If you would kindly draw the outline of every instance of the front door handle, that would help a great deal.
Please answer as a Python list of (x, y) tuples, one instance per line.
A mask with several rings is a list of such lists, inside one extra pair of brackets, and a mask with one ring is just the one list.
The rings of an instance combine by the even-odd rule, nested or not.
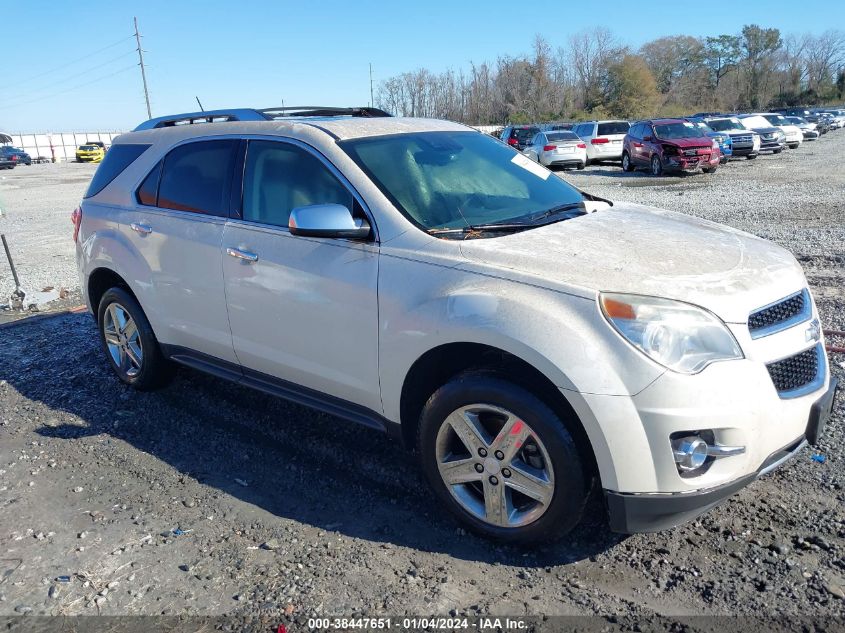
[(152, 233), (152, 228), (147, 225), (138, 223), (130, 223), (130, 228), (134, 231), (140, 234), (145, 235)]
[(254, 262), (258, 261), (259, 257), (258, 255), (250, 252), (237, 249), (229, 247), (225, 250), (229, 256), (249, 262)]

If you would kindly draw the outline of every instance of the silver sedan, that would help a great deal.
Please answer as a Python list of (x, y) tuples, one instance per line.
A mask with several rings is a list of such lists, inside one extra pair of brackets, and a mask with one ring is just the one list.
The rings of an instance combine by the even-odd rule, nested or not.
[(543, 165), (550, 168), (554, 166), (584, 168), (587, 161), (586, 144), (577, 135), (570, 131), (548, 131), (538, 133), (523, 152), (526, 156)]

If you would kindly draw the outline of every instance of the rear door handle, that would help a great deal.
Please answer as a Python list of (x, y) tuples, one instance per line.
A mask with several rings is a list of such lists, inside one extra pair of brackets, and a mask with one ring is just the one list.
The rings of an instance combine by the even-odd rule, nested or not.
[(138, 223), (130, 223), (130, 228), (134, 231), (140, 234), (145, 235), (152, 233), (152, 228), (147, 225)]
[(229, 256), (249, 262), (254, 262), (258, 261), (259, 257), (258, 255), (250, 252), (237, 249), (229, 247), (225, 250)]

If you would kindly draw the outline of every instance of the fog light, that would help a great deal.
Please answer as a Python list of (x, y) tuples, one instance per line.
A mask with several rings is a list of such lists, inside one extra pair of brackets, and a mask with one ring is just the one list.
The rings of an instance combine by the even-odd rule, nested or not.
[(672, 444), (675, 461), (680, 471), (687, 472), (699, 469), (705, 464), (708, 454), (708, 444), (699, 437), (693, 436), (673, 440)]

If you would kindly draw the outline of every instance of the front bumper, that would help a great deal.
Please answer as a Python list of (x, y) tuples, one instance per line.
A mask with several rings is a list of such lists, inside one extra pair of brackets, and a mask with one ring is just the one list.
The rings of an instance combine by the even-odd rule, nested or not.
[(756, 471), (715, 487), (687, 492), (669, 493), (623, 493), (605, 490), (611, 531), (623, 533), (654, 532), (670, 528), (693, 519), (709, 510), (761, 476), (770, 472), (797, 454), (807, 443), (816, 444), (832, 411), (838, 380), (831, 378), (828, 389), (812, 406), (806, 430), (803, 435), (768, 456)]
[(721, 154), (716, 152), (708, 154), (694, 157), (676, 156), (671, 156), (667, 157), (664, 163), (666, 171), (694, 171), (700, 168), (710, 168), (719, 165)]

